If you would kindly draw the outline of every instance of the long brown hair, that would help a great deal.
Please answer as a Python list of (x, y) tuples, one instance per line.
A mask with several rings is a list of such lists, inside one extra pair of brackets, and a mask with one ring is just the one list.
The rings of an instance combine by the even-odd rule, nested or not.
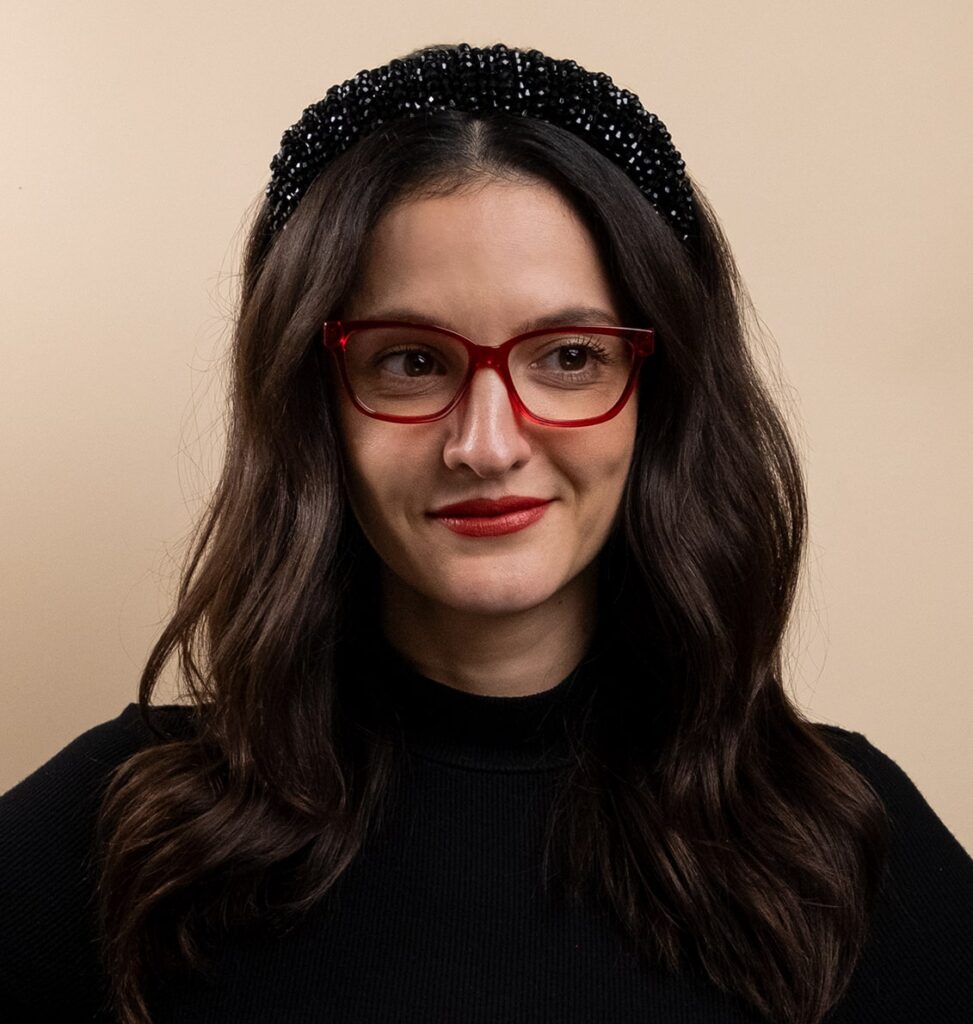
[[(490, 179), (541, 180), (556, 186), (588, 224), (632, 325), (653, 325), (659, 343), (641, 378), (636, 448), (618, 527), (601, 556), (600, 627), (618, 667), (601, 681), (571, 742), (576, 754), (550, 815), (545, 863), (558, 862), (573, 896), (595, 893), (612, 909), (622, 937), (647, 957), (675, 969), (690, 961), (776, 1022), (817, 1024), (845, 989), (862, 946), (884, 858), (887, 825), (880, 799), (789, 700), (783, 686), (782, 647), (803, 557), (807, 502), (798, 457), (749, 351), (744, 295), (727, 243), (697, 186), (698, 237), (680, 243), (621, 170), (571, 134), (545, 123), (502, 113), (479, 117), (453, 111), (396, 122), (357, 143), (320, 174), (283, 231), (271, 236), (262, 206), (250, 230), (234, 341), (230, 422), (223, 473), (188, 553), (174, 613), (151, 652), (140, 682), (139, 703), (158, 740), (117, 768), (98, 816), (100, 945), (116, 1011), (125, 1024), (149, 1020), (145, 992), (156, 971), (205, 968), (208, 946), (236, 924), (261, 917), (286, 927), (331, 887), (358, 854), (397, 773), (394, 749), (378, 731), (356, 728), (347, 679), (353, 674), (354, 610), (375, 593), (375, 558), (349, 512), (321, 324), (338, 310), (356, 278), (370, 230), (392, 202)], [(193, 720), (188, 733), (165, 732), (150, 706), (161, 671), (175, 653)]]

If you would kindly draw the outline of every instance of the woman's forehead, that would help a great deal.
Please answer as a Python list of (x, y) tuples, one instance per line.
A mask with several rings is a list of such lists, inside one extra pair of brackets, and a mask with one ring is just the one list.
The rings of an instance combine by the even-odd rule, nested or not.
[(360, 274), (345, 316), (375, 316), (378, 306), (426, 310), (444, 317), (457, 307), (475, 309), (502, 299), (506, 306), (524, 308), (523, 317), (536, 315), (538, 304), (551, 308), (564, 304), (613, 306), (608, 280), (594, 238), (569, 204), (549, 185), (495, 183), (475, 190), (407, 200), (395, 205), (381, 218), (370, 236)]

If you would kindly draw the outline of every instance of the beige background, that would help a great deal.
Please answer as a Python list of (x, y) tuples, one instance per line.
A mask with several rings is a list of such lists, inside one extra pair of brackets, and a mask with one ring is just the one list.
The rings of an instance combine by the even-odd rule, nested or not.
[(973, 703), (970, 695), (971, 501), (973, 203), (971, 199), (971, 8), (967, 1), (891, 2), (608, 3), (477, 3), (236, 3), (16, 0), (3, 6), (0, 198), (2, 245), (0, 588), (0, 790), (7, 788), (91, 725), (116, 715), (135, 695), (138, 672), (168, 610), (185, 537), (217, 470), (221, 451), (223, 370), (244, 219), (265, 185), (282, 131), (332, 84), (428, 42), (506, 42), (604, 70), (661, 116), (723, 222), (770, 339), (767, 351), (805, 459), (812, 511), (808, 569), (792, 640), (791, 692), (811, 717), (862, 731), (906, 770), (966, 849), (973, 850), (973, 806), (969, 797)]

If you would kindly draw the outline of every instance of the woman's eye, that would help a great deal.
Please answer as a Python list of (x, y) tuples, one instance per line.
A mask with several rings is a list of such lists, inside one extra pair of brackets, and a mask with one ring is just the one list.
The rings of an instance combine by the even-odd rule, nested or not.
[(558, 346), (539, 359), (534, 365), (543, 369), (571, 375), (596, 369), (596, 364), (603, 364), (607, 362), (607, 353), (595, 345), (574, 343)]
[(414, 350), (389, 354), (381, 360), (382, 368), (388, 372), (411, 377), (419, 377), (437, 373), (441, 374), (445, 372), (441, 366), (437, 367), (437, 362), (430, 353), (419, 350)]
[(583, 369), (587, 363), (588, 357), (588, 349), (578, 346), (571, 347), (562, 347), (557, 350), (558, 365), (561, 370), (569, 371)]

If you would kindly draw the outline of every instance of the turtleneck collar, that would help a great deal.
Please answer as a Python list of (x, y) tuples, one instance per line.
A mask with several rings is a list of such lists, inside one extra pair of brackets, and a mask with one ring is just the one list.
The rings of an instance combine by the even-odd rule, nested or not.
[(549, 689), (524, 696), (500, 696), (471, 693), (422, 675), (382, 636), (375, 636), (370, 654), (371, 670), (366, 674), (373, 698), (399, 721), (407, 748), (421, 756), (472, 769), (491, 771), (550, 771), (570, 762), (571, 754), (566, 728), (566, 715), (588, 691), (596, 656), (590, 652), (568, 676)]

